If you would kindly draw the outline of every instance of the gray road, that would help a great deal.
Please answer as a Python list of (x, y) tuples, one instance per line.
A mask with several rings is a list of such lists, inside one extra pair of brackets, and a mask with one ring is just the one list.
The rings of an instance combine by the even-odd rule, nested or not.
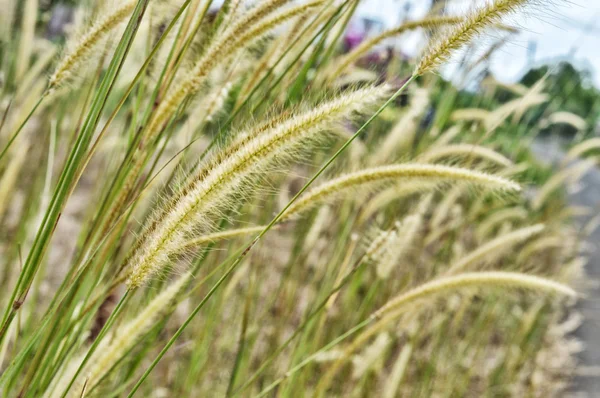
[[(580, 361), (581, 367), (573, 389), (577, 391), (586, 392), (588, 397), (600, 397), (600, 227), (589, 237), (587, 243), (589, 247), (589, 259), (586, 267), (587, 275), (590, 286), (586, 288), (586, 297), (578, 302), (578, 310), (584, 315), (584, 322), (574, 334), (585, 344), (585, 348), (580, 355)], [(575, 206), (585, 206), (594, 209), (591, 216), (577, 220), (580, 228), (592, 217), (600, 212), (600, 170), (596, 167), (589, 171), (581, 180), (583, 188), (569, 196), (570, 203)], [(560, 149), (560, 145), (557, 141), (539, 140), (533, 143), (532, 150), (541, 161), (557, 164), (564, 156), (564, 152)]]

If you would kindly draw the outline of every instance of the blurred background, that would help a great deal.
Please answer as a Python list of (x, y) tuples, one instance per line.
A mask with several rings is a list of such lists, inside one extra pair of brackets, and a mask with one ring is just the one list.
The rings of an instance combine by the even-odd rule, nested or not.
[[(597, 49), (600, 37), (600, 0), (577, 0), (572, 2), (550, 1), (541, 14), (536, 12), (535, 17), (524, 17), (514, 18), (515, 25), (520, 29), (519, 34), (513, 36), (497, 51), (489, 58), (488, 70), (499, 80), (505, 82), (517, 82), (532, 68), (548, 64), (555, 64), (563, 61), (571, 64), (584, 75), (587, 83), (600, 87), (600, 74), (595, 71), (600, 70), (600, 54)], [(405, 20), (422, 18), (434, 7), (443, 7), (451, 14), (459, 14), (468, 9), (471, 5), (484, 2), (476, 0), (434, 0), (430, 1), (390, 0), (371, 0), (361, 2), (358, 12), (362, 19), (356, 22), (355, 27), (368, 35), (397, 25)], [(410, 56), (417, 55), (425, 41), (422, 32), (413, 32), (388, 43), (400, 53)], [(453, 67), (449, 66), (445, 71), (450, 77)]]
[[(514, 34), (498, 35), (471, 49), (442, 70), (442, 77), (451, 82), (467, 97), (472, 93), (479, 94), (486, 90), (486, 83), (491, 79), (506, 84), (522, 84), (529, 87), (549, 73), (547, 89), (552, 99), (547, 108), (560, 107), (581, 117), (585, 123), (580, 130), (567, 123), (560, 123), (542, 131), (531, 144), (531, 150), (538, 161), (551, 168), (561, 163), (569, 146), (583, 139), (600, 135), (600, 0), (576, 0), (572, 2), (547, 2), (542, 13), (536, 12), (536, 17), (515, 17), (515, 25), (520, 31)], [(584, 343), (576, 390), (585, 391), (591, 397), (600, 396), (600, 299), (598, 285), (600, 274), (600, 234), (598, 230), (588, 238), (589, 258), (586, 270), (591, 281), (587, 298), (578, 303), (585, 320), (575, 333)], [(445, 8), (446, 12), (459, 14), (480, 1), (454, 0), (413, 1), (407, 0), (370, 0), (360, 3), (357, 15), (346, 35), (346, 47), (352, 48), (370, 36), (398, 25), (407, 20), (423, 18), (435, 7)], [(363, 66), (368, 69), (389, 61), (390, 56), (409, 59), (417, 56), (427, 41), (427, 33), (419, 31), (407, 33), (384, 43), (364, 60)], [(595, 214), (600, 208), (600, 170), (596, 167), (588, 171), (577, 188), (569, 190), (568, 199), (571, 205), (590, 207)], [(462, 66), (469, 59), (478, 59), (484, 55), (489, 55), (475, 70), (465, 74)], [(584, 216), (577, 220), (581, 228), (590, 217)], [(490, 54), (485, 54), (491, 46), (497, 48)]]

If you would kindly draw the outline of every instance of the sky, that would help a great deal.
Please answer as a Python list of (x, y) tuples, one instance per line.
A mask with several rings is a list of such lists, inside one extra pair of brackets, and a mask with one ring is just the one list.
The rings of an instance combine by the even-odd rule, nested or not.
[[(593, 74), (595, 86), (600, 87), (600, 0), (542, 0), (543, 6), (527, 9), (526, 17), (509, 17), (506, 22), (521, 29), (521, 33), (511, 39), (501, 50), (496, 52), (491, 61), (491, 70), (500, 81), (513, 82), (521, 77), (528, 67), (567, 56), (577, 67), (589, 69)], [(430, 0), (362, 0), (358, 10), (360, 14), (381, 20), (388, 27), (397, 26), (405, 15), (405, 5), (410, 2), (408, 19), (417, 19), (423, 16), (429, 9)], [(423, 43), (423, 34), (413, 33), (399, 37), (400, 48), (409, 55), (417, 55)], [(450, 0), (449, 11), (454, 14), (467, 11), (471, 5), (486, 0)], [(528, 47), (534, 42), (536, 50), (532, 57), (528, 56)], [(490, 37), (488, 44), (494, 42)]]

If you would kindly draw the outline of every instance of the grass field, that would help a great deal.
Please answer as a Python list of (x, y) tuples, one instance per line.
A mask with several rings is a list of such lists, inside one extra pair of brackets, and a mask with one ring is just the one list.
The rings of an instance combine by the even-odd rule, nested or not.
[[(584, 284), (584, 240), (600, 222), (590, 209), (568, 206), (565, 195), (596, 162), (600, 141), (590, 137), (593, 119), (572, 111), (572, 101), (556, 96), (552, 69), (530, 84), (502, 84), (490, 76), (479, 79), (490, 56), (519, 31), (510, 22), (518, 12), (541, 16), (550, 6), (534, 0), (489, 0), (462, 15), (448, 15), (435, 8), (423, 19), (409, 21), (344, 50), (344, 32), (355, 11), (357, 0), (227, 1), (215, 13), (207, 0), (159, 0), (85, 1), (69, 10), (72, 22), (49, 35), (58, 5), (38, 0), (1, 0), (0, 32), (0, 391), (6, 397), (198, 397), (304, 397), (446, 397), (561, 396), (570, 385), (581, 344), (571, 336), (581, 317), (572, 307)], [(558, 127), (568, 128), (577, 138), (557, 171), (536, 161), (529, 151), (531, 140)], [(392, 56), (374, 65), (364, 62), (376, 48), (415, 29), (428, 33), (429, 43), (416, 60)], [(446, 62), (461, 62), (451, 84), (437, 73)], [(572, 218), (589, 214), (583, 233), (573, 229)], [(466, 92), (463, 87), (480, 80), (482, 90)], [(477, 44), (486, 46), (483, 54), (471, 51)]]

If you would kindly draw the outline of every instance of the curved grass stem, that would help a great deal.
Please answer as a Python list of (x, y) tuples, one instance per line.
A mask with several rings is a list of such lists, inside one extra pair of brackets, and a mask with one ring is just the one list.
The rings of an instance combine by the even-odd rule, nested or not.
[(219, 287), (237, 267), (250, 251), (258, 242), (281, 218), (285, 212), (309, 187), (345, 150), (377, 117), (380, 113), (396, 99), (417, 76), (412, 74), (393, 95), (347, 140), (312, 177), (274, 218), (270, 222), (239, 254), (227, 271), (220, 278), (172, 337), (146, 370), (130, 392), (128, 397), (132, 397), (150, 373), (184, 330), (197, 314), (207, 301)]
[(0, 162), (4, 156), (10, 148), (27, 123), (31, 118), (35, 112), (42, 103), (44, 99), (48, 96), (49, 92), (50, 91), (46, 90), (22, 122), (17, 129), (13, 134), (0, 154)]

